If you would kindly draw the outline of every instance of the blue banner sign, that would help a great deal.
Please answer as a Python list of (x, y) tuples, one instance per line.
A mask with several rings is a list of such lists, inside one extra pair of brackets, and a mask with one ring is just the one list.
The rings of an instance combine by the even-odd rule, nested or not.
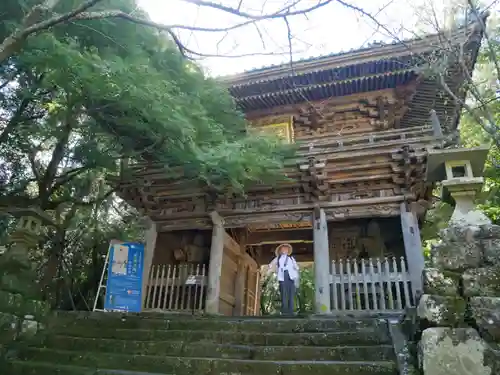
[(108, 270), (108, 275), (104, 307), (105, 310), (129, 312), (140, 312), (142, 305), (142, 285), (144, 261), (144, 244), (136, 243), (117, 242), (113, 241), (110, 247)]

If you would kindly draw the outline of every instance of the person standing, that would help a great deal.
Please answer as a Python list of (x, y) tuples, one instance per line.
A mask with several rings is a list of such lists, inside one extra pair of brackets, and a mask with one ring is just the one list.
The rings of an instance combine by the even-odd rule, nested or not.
[(294, 301), (296, 285), (295, 284), (299, 277), (299, 267), (295, 259), (291, 255), (293, 250), (291, 245), (287, 243), (278, 246), (275, 251), (276, 256), (269, 265), (269, 272), (276, 272), (279, 284), (279, 288), (281, 299), (281, 315), (292, 315), (294, 311)]

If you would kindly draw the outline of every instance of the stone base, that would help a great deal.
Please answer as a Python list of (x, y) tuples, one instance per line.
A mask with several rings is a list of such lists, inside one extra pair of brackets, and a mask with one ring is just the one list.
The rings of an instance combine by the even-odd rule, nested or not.
[(500, 344), (500, 298), (484, 297), (472, 297), (470, 300), (470, 306), (472, 318), (473, 318), (482, 335), (486, 338)]
[(459, 286), (461, 275), (460, 273), (449, 271), (442, 271), (436, 268), (425, 268), (423, 275), (423, 284), (425, 294), (430, 294), (446, 296), (457, 296), (459, 292)]
[(469, 242), (464, 239), (463, 241), (452, 242), (444, 241), (432, 248), (431, 253), (434, 267), (444, 270), (456, 271), (460, 271), (472, 268), (476, 268), (481, 266), (483, 259), (483, 253), (478, 241), (471, 241)]
[(463, 294), (467, 297), (479, 296), (490, 297), (500, 297), (500, 267), (496, 266), (491, 266), (489, 267), (485, 267), (468, 270), (464, 272), (462, 277), (463, 283)]
[(455, 327), (463, 324), (465, 318), (466, 302), (461, 298), (457, 296), (444, 296), (424, 294), (420, 300), (417, 309), (417, 317), (424, 329), (427, 326), (436, 326)]
[(474, 329), (468, 328), (458, 329), (442, 328), (428, 328), (423, 332), (419, 347), (419, 361), (422, 369), (425, 375), (493, 375), (493, 370), (491, 366), (485, 365), (485, 357), (489, 350), (487, 344), (483, 342), (478, 333)]

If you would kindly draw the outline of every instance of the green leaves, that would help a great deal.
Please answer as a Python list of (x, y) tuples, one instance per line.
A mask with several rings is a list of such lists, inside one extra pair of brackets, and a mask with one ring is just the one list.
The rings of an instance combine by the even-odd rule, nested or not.
[[(10, 153), (9, 161), (17, 159), (27, 167), (24, 179), (40, 180), (51, 163), (47, 158), (59, 143), (58, 157), (57, 188), (60, 192), (63, 171), (74, 168), (115, 172), (119, 158), (125, 156), (136, 160), (145, 157), (164, 163), (166, 169), (182, 166), (186, 178), (195, 178), (217, 190), (224, 190), (241, 194), (249, 185), (263, 182), (272, 184), (283, 177), (281, 170), (283, 158), (293, 150), (272, 138), (247, 136), (245, 118), (237, 110), (227, 90), (212, 79), (205, 77), (202, 70), (192, 62), (185, 60), (173, 46), (154, 30), (117, 19), (105, 19), (61, 24), (53, 30), (28, 39), (22, 53), (15, 58), (14, 65), (18, 70), (15, 82), (19, 87), (8, 96), (12, 124), (5, 147), (5, 156)], [(100, 5), (130, 11), (135, 9), (135, 3), (129, 0), (111, 0)], [(5, 79), (12, 74), (11, 63), (5, 64), (0, 72)], [(60, 136), (67, 126), (71, 127), (69, 139), (61, 144)], [(74, 7), (72, 0), (60, 3), (61, 11)], [(20, 12), (13, 8), (10, 12), (13, 21), (19, 21)], [(20, 109), (30, 120), (15, 118), (14, 113)], [(57, 181), (50, 181), (43, 189), (50, 189)], [(29, 104), (25, 109), (20, 107), (22, 100), (27, 100)], [(33, 77), (41, 77), (35, 90)]]

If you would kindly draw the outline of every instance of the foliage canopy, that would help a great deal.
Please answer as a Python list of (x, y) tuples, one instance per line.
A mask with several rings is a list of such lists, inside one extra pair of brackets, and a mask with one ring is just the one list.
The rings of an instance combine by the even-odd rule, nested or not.
[[(115, 197), (106, 180), (107, 176), (120, 174), (120, 160), (126, 158), (132, 163), (147, 160), (156, 162), (168, 172), (181, 170), (183, 177), (208, 186), (214, 190), (242, 194), (249, 185), (263, 181), (271, 184), (281, 177), (282, 160), (291, 151), (277, 139), (246, 134), (246, 121), (235, 105), (226, 88), (207, 76), (199, 66), (185, 58), (165, 33), (118, 18), (69, 21), (26, 39), (20, 52), (0, 62), (0, 211), (21, 215), (33, 209), (49, 224), (36, 256), (39, 262), (43, 284), (69, 287), (72, 291), (74, 282), (85, 290), (78, 295), (88, 297), (95, 287), (102, 265), (102, 257), (110, 238), (140, 240), (140, 226), (136, 212)], [(2, 5), (2, 19), (0, 23), (0, 41), (11, 34), (34, 6), (43, 2), (32, 0), (21, 1), (7, 0)], [(129, 13), (138, 8), (134, 0), (107, 0), (99, 3), (96, 9), (119, 9)], [(82, 3), (76, 0), (58, 1), (56, 11), (62, 13)], [(3, 216), (2, 222), (2, 240), (14, 224), (9, 216)]]

